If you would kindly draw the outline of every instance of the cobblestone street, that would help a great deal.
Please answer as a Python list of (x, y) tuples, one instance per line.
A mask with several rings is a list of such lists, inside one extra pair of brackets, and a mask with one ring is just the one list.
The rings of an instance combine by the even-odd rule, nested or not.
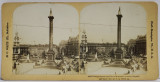
[(25, 73), (26, 74), (41, 74), (45, 75), (46, 73), (46, 75), (51, 74), (58, 75), (59, 74), (59, 70), (57, 69), (43, 68), (35, 68)]
[(121, 67), (101, 67), (101, 66), (103, 62), (88, 62), (87, 69), (87, 74), (90, 75), (103, 74), (101, 75), (106, 74), (106, 75), (111, 74), (127, 74), (129, 70), (130, 72), (130, 74), (144, 74), (148, 71), (144, 71), (143, 69), (137, 70), (133, 72), (131, 72), (131, 70), (127, 68)]
[(112, 74), (110, 75), (119, 74), (128, 74), (128, 71), (130, 71), (129, 75), (130, 74), (144, 74), (148, 71), (144, 71), (142, 68), (138, 70), (134, 71), (134, 72), (127, 68), (121, 67), (102, 67), (103, 62), (87, 62), (89, 63), (85, 64), (85, 69), (81, 69), (80, 72), (76, 72), (76, 71), (72, 69), (71, 71), (66, 71), (65, 73), (61, 72), (63, 71), (56, 68), (52, 68), (46, 67), (34, 68), (33, 65), (34, 67), (34, 63), (23, 63), (19, 64), (17, 68), (17, 72), (14, 71), (13, 73), (20, 74), (44, 74), (42, 75), (47, 74), (47, 75), (50, 74), (57, 75), (61, 74), (70, 75), (75, 74), (75, 75), (79, 74), (94, 75), (100, 74), (105, 75)]

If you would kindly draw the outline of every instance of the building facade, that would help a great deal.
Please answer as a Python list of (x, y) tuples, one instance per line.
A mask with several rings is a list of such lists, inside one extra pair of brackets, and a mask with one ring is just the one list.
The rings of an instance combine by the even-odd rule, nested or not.
[(128, 42), (127, 47), (128, 45), (128, 53), (132, 56), (136, 56), (145, 57), (146, 55), (146, 35), (142, 36), (137, 36), (137, 38), (135, 39), (133, 39), (129, 41)]
[(78, 56), (79, 52), (79, 45), (78, 36), (76, 37), (69, 37), (68, 43), (66, 45), (66, 56), (71, 57)]

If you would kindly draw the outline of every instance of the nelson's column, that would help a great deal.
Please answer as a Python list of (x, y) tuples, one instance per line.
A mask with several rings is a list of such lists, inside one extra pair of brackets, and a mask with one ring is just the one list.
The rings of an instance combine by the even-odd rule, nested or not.
[(117, 17), (118, 19), (117, 32), (117, 48), (115, 52), (116, 58), (117, 59), (122, 59), (122, 56), (123, 52), (121, 48), (121, 21), (122, 15), (120, 10), (120, 6), (119, 9)]
[(53, 50), (53, 20), (54, 18), (52, 14), (52, 10), (50, 8), (50, 15), (48, 16), (49, 20), (49, 49), (47, 53), (47, 60), (49, 61), (53, 61), (54, 59), (54, 54), (55, 54)]

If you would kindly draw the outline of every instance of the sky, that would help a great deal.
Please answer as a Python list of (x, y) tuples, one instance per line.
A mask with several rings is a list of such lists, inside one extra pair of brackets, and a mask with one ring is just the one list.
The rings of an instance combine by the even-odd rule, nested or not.
[(86, 7), (81, 11), (80, 18), (80, 25), (81, 31), (85, 30), (88, 37), (88, 42), (95, 42), (102, 43), (111, 42), (109, 43), (117, 42), (117, 16), (119, 8), (120, 6), (121, 13), (123, 17), (122, 16), (121, 23), (121, 41), (122, 43), (126, 43), (130, 40), (128, 39), (133, 39), (137, 38), (137, 35), (145, 35), (146, 33), (146, 13), (143, 7), (137, 4), (121, 3), (100, 3), (96, 4), (93, 4)]
[(74, 37), (78, 35), (78, 31), (79, 21), (78, 13), (75, 8), (69, 5), (61, 4), (51, 4), (45, 3), (47, 4), (29, 4), (18, 7), (14, 12), (13, 17), (13, 37), (17, 31), (20, 38), (21, 38), (20, 40), (21, 44), (48, 44), (49, 42), (49, 21), (48, 17), (50, 13), (50, 9), (52, 9), (52, 13), (54, 17), (53, 24), (53, 43), (58, 45), (61, 40), (68, 40), (69, 36)]
[(20, 42), (23, 44), (48, 44), (49, 42), (49, 22), (48, 15), (49, 17), (50, 8), (52, 9), (53, 17), (54, 15), (53, 30), (53, 43), (58, 45), (61, 41), (62, 40), (68, 40), (69, 36), (73, 37), (77, 36), (79, 32), (79, 27), (81, 33), (84, 29), (85, 30), (88, 38), (88, 42), (96, 42), (100, 43), (105, 42), (117, 42), (117, 18), (116, 16), (118, 13), (119, 6), (121, 8), (121, 12), (123, 16), (122, 19), (122, 27), (121, 25), (122, 31), (121, 29), (122, 34), (121, 39), (122, 39), (122, 43), (128, 43), (126, 42), (130, 40), (128, 39), (134, 39), (139, 35), (145, 35), (146, 33), (146, 13), (144, 9), (144, 8), (139, 5), (135, 4), (121, 3), (102, 3), (92, 4), (87, 6), (83, 8), (79, 15), (76, 9), (72, 6), (64, 4), (59, 4), (39, 3), (35, 4), (29, 4), (21, 6), (16, 9), (13, 14), (13, 37), (17, 31), (20, 37)]

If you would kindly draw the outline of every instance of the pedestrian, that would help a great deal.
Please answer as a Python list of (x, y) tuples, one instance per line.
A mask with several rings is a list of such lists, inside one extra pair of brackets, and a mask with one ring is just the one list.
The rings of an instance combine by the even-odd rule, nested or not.
[(16, 75), (17, 73), (17, 67), (19, 64), (18, 60), (17, 59), (15, 63), (14, 61), (14, 67), (13, 67)]
[(59, 70), (59, 75), (61, 75), (61, 72)]
[(68, 71), (71, 71), (71, 66), (69, 65)]
[(134, 68), (132, 67), (131, 68), (131, 69), (134, 73)]
[(16, 68), (16, 62), (14, 62), (13, 67), (13, 71), (16, 75), (17, 66)]
[(84, 61), (82, 61), (81, 68), (84, 68)]
[(76, 71), (77, 72), (79, 72), (79, 66), (77, 66)]
[(67, 72), (66, 71), (64, 66), (63, 69), (63, 73)]
[(130, 74), (130, 70), (128, 70), (128, 74)]
[(138, 63), (137, 70), (141, 69), (140, 68), (140, 65)]
[(62, 72), (64, 73), (64, 68), (62, 68)]

